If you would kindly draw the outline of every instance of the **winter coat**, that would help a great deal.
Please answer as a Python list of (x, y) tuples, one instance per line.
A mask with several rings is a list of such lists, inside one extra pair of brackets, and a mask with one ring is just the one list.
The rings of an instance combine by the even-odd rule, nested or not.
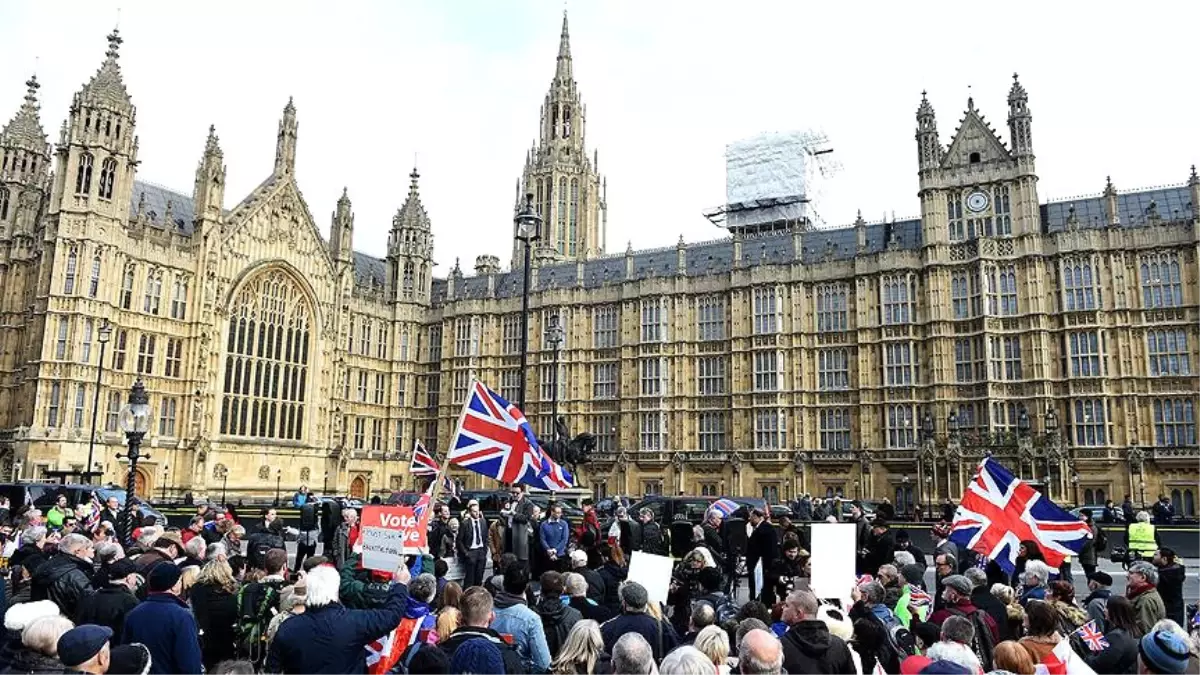
[(1022, 638), (1018, 641), (1020, 645), (1026, 648), (1032, 657), (1035, 664), (1042, 662), (1043, 659), (1052, 652), (1055, 647), (1063, 638), (1060, 634), (1056, 633), (1051, 636), (1030, 636)]
[(572, 597), (569, 602), (569, 606), (580, 612), (582, 618), (596, 621), (597, 623), (602, 624), (615, 616), (612, 611), (596, 602), (590, 598), (584, 597)]
[(1052, 605), (1058, 615), (1059, 629), (1065, 635), (1069, 635), (1076, 629), (1088, 622), (1089, 618), (1086, 612), (1075, 605), (1055, 600)]
[(224, 660), (236, 658), (236, 640), (235, 628), (238, 621), (237, 596), (221, 587), (205, 584), (195, 584), (190, 591), (190, 600), (197, 625), (202, 632), (201, 641), (202, 659), (206, 669), (211, 672), (216, 664)]
[(864, 573), (877, 574), (879, 567), (886, 564), (894, 563), (895, 540), (893, 531), (889, 528), (881, 534), (876, 535), (873, 529), (867, 534), (866, 545), (867, 553), (864, 557)]
[(604, 579), (597, 570), (585, 567), (581, 568), (577, 568), (575, 572), (583, 576), (588, 586), (587, 597), (599, 603), (604, 601), (606, 593), (606, 585)]
[(1106, 618), (1105, 612), (1108, 601), (1112, 594), (1110, 589), (1103, 588), (1095, 591), (1088, 595), (1083, 601), (1083, 605), (1090, 619), (1096, 620), (1098, 626), (1104, 626)]
[[(935, 612), (930, 616), (929, 621), (940, 626), (945, 620), (951, 616), (960, 616), (966, 618), (972, 618), (979, 609), (972, 604), (970, 600), (966, 600), (955, 605), (946, 607)], [(982, 619), (991, 631), (994, 645), (999, 642), (999, 628), (993, 617), (985, 611)]]
[(344, 522), (339, 524), (334, 534), (332, 549), (329, 554), (334, 562), (335, 568), (341, 569), (352, 552), (350, 541), (351, 535), (351, 526)]
[(563, 602), (563, 598), (555, 596), (542, 596), (536, 605), (535, 609), (541, 620), (550, 654), (554, 655), (559, 653), (571, 629), (583, 617), (580, 611)]
[(1167, 619), (1171, 619), (1180, 625), (1185, 625), (1183, 590), (1186, 575), (1184, 566), (1177, 563), (1158, 568), (1159, 579), (1156, 587), (1164, 605)]
[(602, 603), (614, 611), (618, 611), (620, 607), (620, 602), (618, 594), (620, 584), (626, 579), (628, 570), (611, 562), (607, 562), (597, 571), (604, 584), (604, 594)]
[(1081, 565), (1091, 565), (1093, 566), (1097, 564), (1097, 553), (1096, 546), (1097, 528), (1095, 524), (1090, 524), (1089, 529), (1091, 534), (1086, 539), (1083, 547), (1078, 554), (1078, 560)]
[(1008, 627), (1007, 613), (1004, 603), (990, 593), (989, 589), (985, 587), (975, 587), (969, 599), (972, 605), (985, 611), (993, 620), (998, 634), (995, 644), (1005, 640), (1015, 639)]
[(528, 498), (524, 498), (514, 504), (509, 519), (509, 527), (511, 531), (511, 550), (519, 560), (529, 560), (532, 535), (529, 528), (535, 506)]
[(14, 655), (12, 663), (2, 671), (5, 675), (12, 674), (60, 674), (65, 672), (65, 668), (57, 658), (44, 655), (34, 650), (22, 646)]
[(636, 550), (642, 550), (643, 540), (644, 537), (641, 523), (631, 518), (624, 521), (618, 520), (618, 527), (620, 531), (619, 544), (627, 560), (631, 557), (632, 552)]
[(484, 639), (491, 643), (499, 649), (504, 663), (506, 675), (521, 675), (528, 672), (514, 647), (503, 639), (500, 634), (489, 628), (483, 628), (467, 626), (462, 626), (457, 629), (447, 638), (438, 643), (438, 647), (445, 653), (448, 660), (452, 660), (455, 653), (459, 646), (470, 639)]
[(656, 662), (660, 662), (665, 655), (675, 649), (679, 642), (675, 629), (665, 620), (661, 621), (646, 613), (623, 613), (603, 624), (600, 628), (605, 650), (610, 655), (615, 644), (622, 635), (633, 632), (640, 634), (650, 645)]
[(670, 549), (670, 544), (667, 532), (658, 522), (652, 520), (642, 525), (642, 550), (648, 553), (659, 555), (669, 555)]
[(127, 614), (122, 638), (128, 643), (142, 643), (149, 649), (151, 656), (151, 673), (167, 675), (174, 673), (201, 673), (202, 661), (197, 623), (193, 615), (182, 600), (170, 593), (153, 593)]
[(1140, 592), (1131, 593), (1127, 589), (1127, 594), (1133, 605), (1137, 624), (1143, 635), (1149, 632), (1158, 621), (1166, 617), (1165, 605), (1161, 596), (1156, 588), (1148, 587)]
[(67, 553), (59, 553), (40, 567), (31, 580), (31, 597), (34, 601), (48, 599), (55, 602), (66, 617), (74, 617), (80, 602), (92, 589), (91, 578), (93, 567), (91, 562)]
[(850, 651), (845, 642), (839, 637), (831, 635), (825, 623), (819, 620), (804, 620), (790, 627), (781, 638), (783, 654), (783, 669), (790, 675), (823, 674), (854, 675), (856, 671)]
[[(35, 544), (32, 543), (23, 545), (16, 549), (10, 557), (8, 563), (9, 568), (24, 566), (32, 558), (45, 559), (44, 551)], [(27, 566), (35, 567), (36, 563)]]
[(113, 630), (113, 636), (111, 640), (112, 644), (122, 644), (122, 632), (126, 616), (139, 602), (133, 591), (123, 584), (108, 585), (89, 595), (80, 603), (74, 619), (76, 625), (91, 624), (105, 626)]
[(549, 649), (547, 636), (543, 631), (543, 623), (538, 614), (525, 604), (525, 598), (502, 592), (495, 597), (494, 612), (494, 619), (490, 627), (501, 635), (508, 635), (512, 637), (512, 642), (527, 672), (546, 672), (551, 662), (551, 653)]
[(1023, 587), (1019, 598), (1019, 602), (1023, 607), (1027, 605), (1029, 601), (1034, 599), (1039, 600), (1046, 600), (1046, 589), (1042, 586), (1038, 586), (1034, 587)]
[(1110, 646), (1098, 652), (1090, 652), (1084, 655), (1084, 662), (1097, 673), (1117, 675), (1131, 675), (1137, 672), (1138, 639), (1123, 629), (1118, 628), (1104, 634)]
[(336, 602), (319, 607), (308, 607), (304, 613), (296, 615), (282, 623), (268, 650), (265, 672), (276, 673), (326, 673), (333, 674), (366, 672), (366, 656), (365, 645), (384, 636), (397, 627), (403, 617), (407, 602), (407, 588), (399, 583), (391, 587), (385, 606), (378, 609), (366, 610), (351, 610)]

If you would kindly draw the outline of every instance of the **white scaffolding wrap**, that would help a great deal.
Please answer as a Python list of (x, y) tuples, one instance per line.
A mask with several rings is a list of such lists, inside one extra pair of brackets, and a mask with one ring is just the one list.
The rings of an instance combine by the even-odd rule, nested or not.
[(726, 205), (707, 214), (711, 220), (728, 228), (747, 228), (774, 223), (789, 222), (804, 227), (821, 227), (820, 203), (823, 192), (823, 180), (836, 170), (836, 165), (829, 156), (828, 140), (822, 133), (810, 131), (765, 133), (726, 145)]

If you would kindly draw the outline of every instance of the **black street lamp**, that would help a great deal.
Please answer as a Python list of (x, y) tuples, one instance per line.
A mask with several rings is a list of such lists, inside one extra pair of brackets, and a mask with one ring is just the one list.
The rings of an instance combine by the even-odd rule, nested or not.
[(565, 332), (559, 321), (559, 315), (557, 311), (549, 316), (548, 324), (545, 334), (545, 340), (552, 348), (553, 352), (552, 369), (552, 413), (551, 418), (552, 438), (558, 441), (558, 423), (559, 365), (560, 349), (565, 339)]
[[(119, 414), (119, 425), (126, 437), (128, 450), (125, 456), (129, 461), (126, 488), (126, 509), (122, 515), (123, 527), (123, 540), (128, 541), (132, 537), (133, 525), (131, 520), (136, 494), (136, 474), (138, 460), (148, 459), (149, 455), (141, 455), (140, 446), (151, 427), (151, 412), (148, 395), (140, 377), (131, 388), (127, 405), (123, 407)], [(118, 454), (118, 459), (123, 456)]]
[(1020, 437), (1024, 438), (1029, 436), (1031, 425), (1030, 419), (1025, 407), (1022, 406), (1020, 409), (1017, 422), (1018, 433)]
[(902, 475), (901, 486), (902, 484), (901, 496), (904, 501), (902, 511), (902, 513), (908, 513), (911, 509), (912, 506), (909, 489), (909, 477), (906, 473)]
[(169, 473), (169, 467), (164, 464), (163, 469), (163, 478), (161, 490), (162, 494), (161, 500), (164, 505), (166, 502), (167, 488), (167, 484)]
[(947, 418), (947, 428), (951, 437), (956, 437), (959, 429), (959, 422), (957, 413), (952, 409)]
[(277, 477), (277, 483), (275, 496), (274, 501), (274, 506), (277, 507), (280, 505), (281, 481), (282, 470), (279, 468), (276, 473)]
[(1044, 417), (1044, 426), (1046, 433), (1052, 435), (1056, 433), (1058, 429), (1058, 419), (1052, 405), (1048, 405)]
[(522, 296), (520, 370), (520, 380), (518, 392), (518, 406), (524, 414), (526, 410), (526, 393), (528, 354), (528, 325), (532, 256), (533, 243), (539, 239), (542, 219), (537, 213), (533, 205), (533, 193), (527, 193), (524, 203), (514, 218), (517, 232), (516, 238), (524, 243), (524, 260)]
[(328, 481), (329, 475), (328, 471), (324, 472), (322, 495), (325, 496), (328, 492)]
[(93, 458), (96, 435), (98, 414), (98, 408), (100, 397), (101, 381), (104, 365), (104, 358), (107, 344), (111, 337), (113, 326), (105, 319), (98, 328), (98, 341), (100, 346), (96, 380), (93, 402), (93, 411), (87, 463), (85, 467), (85, 482), (91, 483), (94, 469)]

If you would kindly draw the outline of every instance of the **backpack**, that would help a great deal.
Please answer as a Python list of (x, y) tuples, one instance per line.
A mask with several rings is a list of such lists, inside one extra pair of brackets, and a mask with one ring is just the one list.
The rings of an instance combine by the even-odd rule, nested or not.
[(1103, 529), (1097, 527), (1097, 531), (1095, 541), (1095, 547), (1096, 551), (1101, 552), (1107, 549), (1108, 543), (1107, 535)]
[(317, 510), (318, 504), (310, 502), (303, 505), (300, 510), (300, 514), (299, 529), (303, 531), (309, 531), (318, 529), (318, 515)]
[(984, 619), (987, 615), (984, 610), (977, 609), (973, 614), (969, 615), (955, 608), (946, 608), (951, 615), (968, 618), (972, 623), (975, 629), (973, 638), (970, 646), (978, 658), (985, 672), (991, 671), (993, 666), (993, 653), (995, 645), (992, 633)]
[(889, 626), (880, 621), (884, 628), (885, 640), (880, 648), (879, 659), (887, 672), (898, 672), (899, 665), (902, 661), (910, 656), (919, 655), (919, 651), (914, 634), (902, 624), (898, 623)]
[(270, 620), (277, 612), (279, 600), (279, 590), (272, 585), (254, 582), (241, 586), (236, 596), (237, 621), (234, 627), (237, 648), (240, 655), (257, 664), (265, 660), (267, 644), (267, 630)]
[(712, 607), (717, 617), (717, 624), (722, 624), (728, 621), (736, 619), (738, 611), (738, 607), (733, 604), (727, 596), (721, 595), (716, 602), (710, 596), (705, 596), (697, 600), (696, 604), (704, 603)]

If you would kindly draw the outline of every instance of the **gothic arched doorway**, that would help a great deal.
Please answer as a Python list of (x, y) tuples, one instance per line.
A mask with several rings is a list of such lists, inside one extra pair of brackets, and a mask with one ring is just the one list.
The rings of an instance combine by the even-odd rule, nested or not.
[(139, 469), (134, 472), (135, 495), (149, 502), (149, 495), (147, 491), (147, 476), (145, 472)]
[(359, 499), (365, 499), (366, 497), (367, 488), (365, 479), (361, 476), (356, 476), (350, 484), (349, 495), (350, 498)]

